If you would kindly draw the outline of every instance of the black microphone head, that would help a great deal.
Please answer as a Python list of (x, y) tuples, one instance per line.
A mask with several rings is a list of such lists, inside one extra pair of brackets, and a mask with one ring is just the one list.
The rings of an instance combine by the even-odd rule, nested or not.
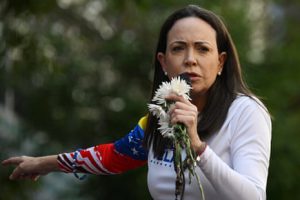
[(190, 77), (189, 76), (187, 73), (183, 73), (179, 75), (179, 78), (183, 80), (185, 80), (188, 85), (192, 86)]

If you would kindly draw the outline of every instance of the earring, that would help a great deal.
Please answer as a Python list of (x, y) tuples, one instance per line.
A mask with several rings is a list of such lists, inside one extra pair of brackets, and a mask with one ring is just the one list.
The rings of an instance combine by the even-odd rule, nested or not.
[(223, 71), (219, 71), (217, 74), (220, 76), (222, 72)]
[(167, 76), (168, 75), (166, 71), (164, 71), (164, 75)]

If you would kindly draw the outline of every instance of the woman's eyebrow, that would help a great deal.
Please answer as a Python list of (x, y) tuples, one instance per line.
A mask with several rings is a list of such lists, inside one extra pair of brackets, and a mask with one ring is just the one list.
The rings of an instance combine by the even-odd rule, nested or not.
[(212, 44), (211, 43), (207, 41), (201, 41), (203, 40), (194, 42), (196, 44), (202, 44), (200, 45), (205, 44), (212, 46)]
[(175, 44), (184, 44), (188, 43), (182, 40), (175, 40), (171, 42), (170, 41), (170, 45)]

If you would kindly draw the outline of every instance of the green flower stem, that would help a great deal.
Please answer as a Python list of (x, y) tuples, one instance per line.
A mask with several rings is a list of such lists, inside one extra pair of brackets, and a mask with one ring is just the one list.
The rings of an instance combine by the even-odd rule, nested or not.
[[(174, 127), (175, 138), (174, 139), (174, 164), (176, 175), (176, 188), (175, 192), (176, 198), (177, 200), (177, 196), (180, 195), (182, 200), (183, 197), (185, 184), (184, 170), (187, 168), (189, 172), (189, 185), (191, 182), (192, 176), (196, 176), (197, 181), (201, 195), (203, 200), (205, 200), (203, 188), (198, 175), (195, 171), (196, 162), (195, 157), (196, 154), (192, 148), (191, 149), (191, 144), (190, 139), (187, 133), (186, 127), (182, 124), (175, 124)], [(186, 152), (186, 156), (184, 160), (182, 162), (182, 158), (181, 153), (184, 148)]]

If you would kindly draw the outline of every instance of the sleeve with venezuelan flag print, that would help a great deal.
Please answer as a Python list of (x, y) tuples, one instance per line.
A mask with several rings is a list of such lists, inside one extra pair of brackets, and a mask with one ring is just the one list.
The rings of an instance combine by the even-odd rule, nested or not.
[(68, 173), (72, 173), (75, 165), (76, 172), (83, 173), (87, 173), (100, 175), (104, 175), (119, 174), (146, 164), (148, 156), (148, 152), (142, 145), (147, 119), (147, 115), (139, 120), (139, 122), (131, 132), (124, 137), (120, 139), (113, 143), (101, 144), (96, 146), (81, 150), (76, 151), (76, 159), (74, 158), (75, 152), (67, 153), (63, 153), (58, 155), (57, 160), (61, 171)]

